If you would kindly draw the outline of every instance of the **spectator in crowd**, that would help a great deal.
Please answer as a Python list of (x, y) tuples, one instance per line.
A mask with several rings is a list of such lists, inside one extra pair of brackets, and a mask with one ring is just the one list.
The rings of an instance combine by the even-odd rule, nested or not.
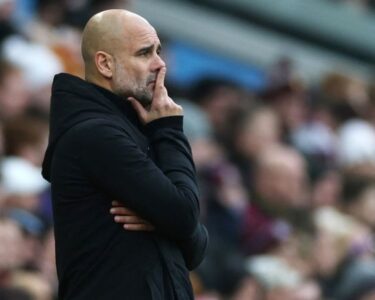
[(375, 128), (367, 121), (358, 118), (356, 119), (348, 120), (339, 128), (338, 135), (338, 156), (337, 154), (338, 161), (345, 173), (361, 176), (369, 176), (375, 179)]
[(5, 146), (5, 156), (13, 156), (20, 157), (37, 167), (41, 167), (44, 153), (47, 147), (48, 133), (48, 122), (42, 117), (30, 115), (21, 115), (5, 121), (3, 127)]
[(311, 178), (311, 205), (315, 208), (327, 206), (338, 206), (341, 198), (342, 188), (342, 182), (341, 173), (336, 169), (328, 169), (320, 173), (319, 176), (315, 176), (315, 178)]
[(3, 202), (5, 206), (15, 207), (17, 208), (24, 209), (32, 213), (38, 213), (40, 206), (40, 194), (48, 187), (48, 183), (41, 177), (41, 168), (34, 165), (31, 162), (24, 158), (15, 156), (9, 156), (2, 160), (0, 171), (2, 176), (1, 181), (4, 199)]
[(190, 98), (193, 102), (199, 104), (206, 113), (214, 131), (214, 137), (221, 143), (226, 143), (228, 139), (228, 127), (233, 117), (240, 111), (250, 105), (250, 101), (248, 96), (242, 88), (237, 84), (228, 80), (217, 78), (204, 78), (197, 82), (192, 89), (190, 96)]
[(56, 294), (58, 284), (57, 277), (55, 258), (55, 241), (54, 237), (53, 228), (49, 228), (43, 236), (42, 245), (41, 250), (36, 260), (37, 269), (40, 271), (40, 275), (44, 280), (48, 282), (50, 287), (52, 288), (52, 292)]
[(198, 296), (211, 293), (212, 294), (219, 292), (216, 299), (221, 299), (220, 295), (230, 299), (239, 299), (237, 300), (248, 299), (252, 300), (263, 299), (263, 287), (262, 283), (255, 279), (246, 268), (246, 263), (245, 256), (238, 251), (238, 247), (234, 247), (230, 244), (224, 242), (214, 235), (211, 240), (211, 246), (203, 263), (196, 272), (196, 284), (199, 283), (201, 289), (198, 294)]
[(25, 87), (25, 82), (21, 70), (14, 65), (3, 59), (0, 59), (0, 120), (5, 120), (10, 118), (16, 116), (23, 114), (29, 104), (30, 95)]
[(11, 22), (11, 18), (12, 14), (15, 10), (15, 4), (16, 4), (14, 0), (6, 0), (0, 2), (0, 45), (3, 41), (3, 40), (7, 38), (8, 36), (16, 33), (16, 29), (14, 27)]
[(0, 248), (0, 287), (8, 286), (10, 281), (11, 273), (13, 269), (17, 268), (23, 264), (22, 257), (22, 233), (20, 227), (13, 221), (8, 218), (2, 216), (0, 219), (0, 241), (1, 239)]
[[(374, 265), (374, 259), (371, 255), (373, 239), (367, 226), (358, 222), (350, 216), (342, 213), (335, 209), (326, 207), (317, 210), (314, 214), (314, 222), (316, 230), (313, 254), (316, 274), (323, 292), (323, 296), (327, 298), (338, 299), (344, 299), (348, 293), (354, 292), (354, 286), (359, 283), (351, 280), (354, 271), (359, 276), (367, 276), (368, 271), (365, 265)], [(349, 290), (349, 283), (354, 285)], [(374, 273), (373, 269), (370, 273)]]
[(236, 120), (230, 125), (231, 136), (229, 145), (230, 155), (234, 163), (239, 167), (246, 186), (251, 190), (253, 183), (254, 169), (258, 156), (262, 154), (267, 149), (276, 145), (280, 144), (281, 140), (280, 120), (275, 111), (267, 107), (257, 107), (250, 110), (246, 110), (237, 115)]
[(343, 187), (343, 194), (341, 198), (341, 202), (344, 210), (347, 214), (352, 216), (362, 223), (366, 225), (375, 233), (375, 183), (372, 177), (354, 176), (349, 176), (344, 180)]
[(246, 264), (248, 270), (264, 288), (264, 296), (262, 299), (278, 300), (278, 299), (313, 300), (321, 300), (321, 291), (319, 286), (315, 280), (304, 276), (301, 272), (292, 266), (286, 261), (276, 255), (260, 255), (249, 258)]
[(292, 80), (294, 81), (286, 82), (279, 86), (272, 86), (264, 91), (259, 95), (262, 100), (273, 108), (279, 117), (281, 122), (282, 135), (285, 142), (290, 143), (292, 133), (296, 130), (305, 122), (307, 115), (307, 93), (306, 88), (299, 80)]
[(290, 147), (280, 146), (276, 146), (268, 149), (259, 155), (256, 164), (252, 202), (246, 214), (242, 235), (244, 252), (248, 254), (255, 254), (264, 253), (271, 250), (287, 237), (291, 232), (293, 222), (300, 222), (300, 214), (304, 212), (308, 207), (308, 199), (306, 196), (306, 175), (305, 163), (300, 154)]
[[(51, 94), (51, 78), (57, 73), (63, 71), (63, 67), (61, 62), (51, 49), (44, 45), (29, 41), (19, 36), (11, 36), (3, 42), (2, 49), (4, 57), (21, 71), (25, 82), (25, 87), (29, 94), (29, 102), (26, 106), (33, 106), (47, 113), (49, 108), (49, 102)], [(18, 82), (18, 84), (23, 84), (22, 82)], [(24, 53), (28, 53), (28, 55), (24, 55)]]
[(212, 238), (216, 238), (222, 241), (222, 243), (231, 245), (236, 248), (240, 247), (241, 230), (245, 212), (250, 203), (248, 195), (237, 167), (224, 158), (216, 161), (210, 160), (210, 164), (206, 164), (198, 170), (198, 172), (201, 184), (205, 187), (202, 191), (202, 201), (205, 209), (204, 219)]

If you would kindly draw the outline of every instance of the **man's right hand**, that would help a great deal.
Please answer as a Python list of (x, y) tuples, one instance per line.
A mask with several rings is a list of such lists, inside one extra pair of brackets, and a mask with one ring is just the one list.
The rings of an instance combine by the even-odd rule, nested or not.
[(123, 206), (120, 202), (114, 201), (112, 203), (112, 208), (110, 209), (110, 213), (114, 215), (114, 219), (116, 223), (120, 223), (123, 224), (123, 228), (126, 230), (133, 231), (154, 231), (155, 229), (153, 225), (139, 216), (133, 211)]
[(164, 85), (164, 81), (166, 73), (166, 67), (162, 67), (159, 72), (156, 79), (154, 91), (153, 98), (150, 108), (147, 109), (142, 106), (139, 101), (132, 97), (127, 98), (131, 103), (134, 109), (136, 110), (141, 122), (145, 125), (157, 119), (165, 117), (174, 116), (179, 116), (183, 114), (183, 110), (181, 106), (175, 103), (168, 95), (167, 89)]

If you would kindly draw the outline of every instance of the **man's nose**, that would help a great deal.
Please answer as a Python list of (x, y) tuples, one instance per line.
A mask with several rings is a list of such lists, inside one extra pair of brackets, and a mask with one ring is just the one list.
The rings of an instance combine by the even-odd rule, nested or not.
[(152, 69), (156, 71), (157, 70), (161, 69), (161, 68), (166, 66), (166, 65), (163, 59), (158, 55), (156, 55), (155, 59), (152, 66)]

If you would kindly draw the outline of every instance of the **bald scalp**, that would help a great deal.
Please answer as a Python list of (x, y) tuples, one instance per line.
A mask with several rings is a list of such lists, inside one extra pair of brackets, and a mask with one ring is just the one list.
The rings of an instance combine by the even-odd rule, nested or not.
[(260, 155), (257, 162), (258, 168), (269, 169), (274, 169), (277, 167), (300, 167), (304, 168), (305, 164), (304, 160), (298, 152), (292, 148), (284, 146), (272, 146), (262, 153)]
[(130, 27), (135, 23), (144, 22), (148, 23), (145, 19), (138, 15), (129, 11), (120, 9), (111, 9), (99, 13), (90, 18), (83, 31), (82, 38), (81, 51), (85, 66), (86, 75), (93, 75), (95, 68), (95, 54), (99, 51), (103, 51), (111, 55), (113, 55), (119, 50), (121, 46), (127, 38), (130, 38), (128, 31), (126, 29)]

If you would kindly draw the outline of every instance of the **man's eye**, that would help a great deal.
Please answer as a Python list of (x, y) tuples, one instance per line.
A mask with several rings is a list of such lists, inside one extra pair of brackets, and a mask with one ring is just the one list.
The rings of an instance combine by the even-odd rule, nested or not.
[(140, 56), (148, 56), (150, 52), (148, 51), (144, 51), (140, 53)]

